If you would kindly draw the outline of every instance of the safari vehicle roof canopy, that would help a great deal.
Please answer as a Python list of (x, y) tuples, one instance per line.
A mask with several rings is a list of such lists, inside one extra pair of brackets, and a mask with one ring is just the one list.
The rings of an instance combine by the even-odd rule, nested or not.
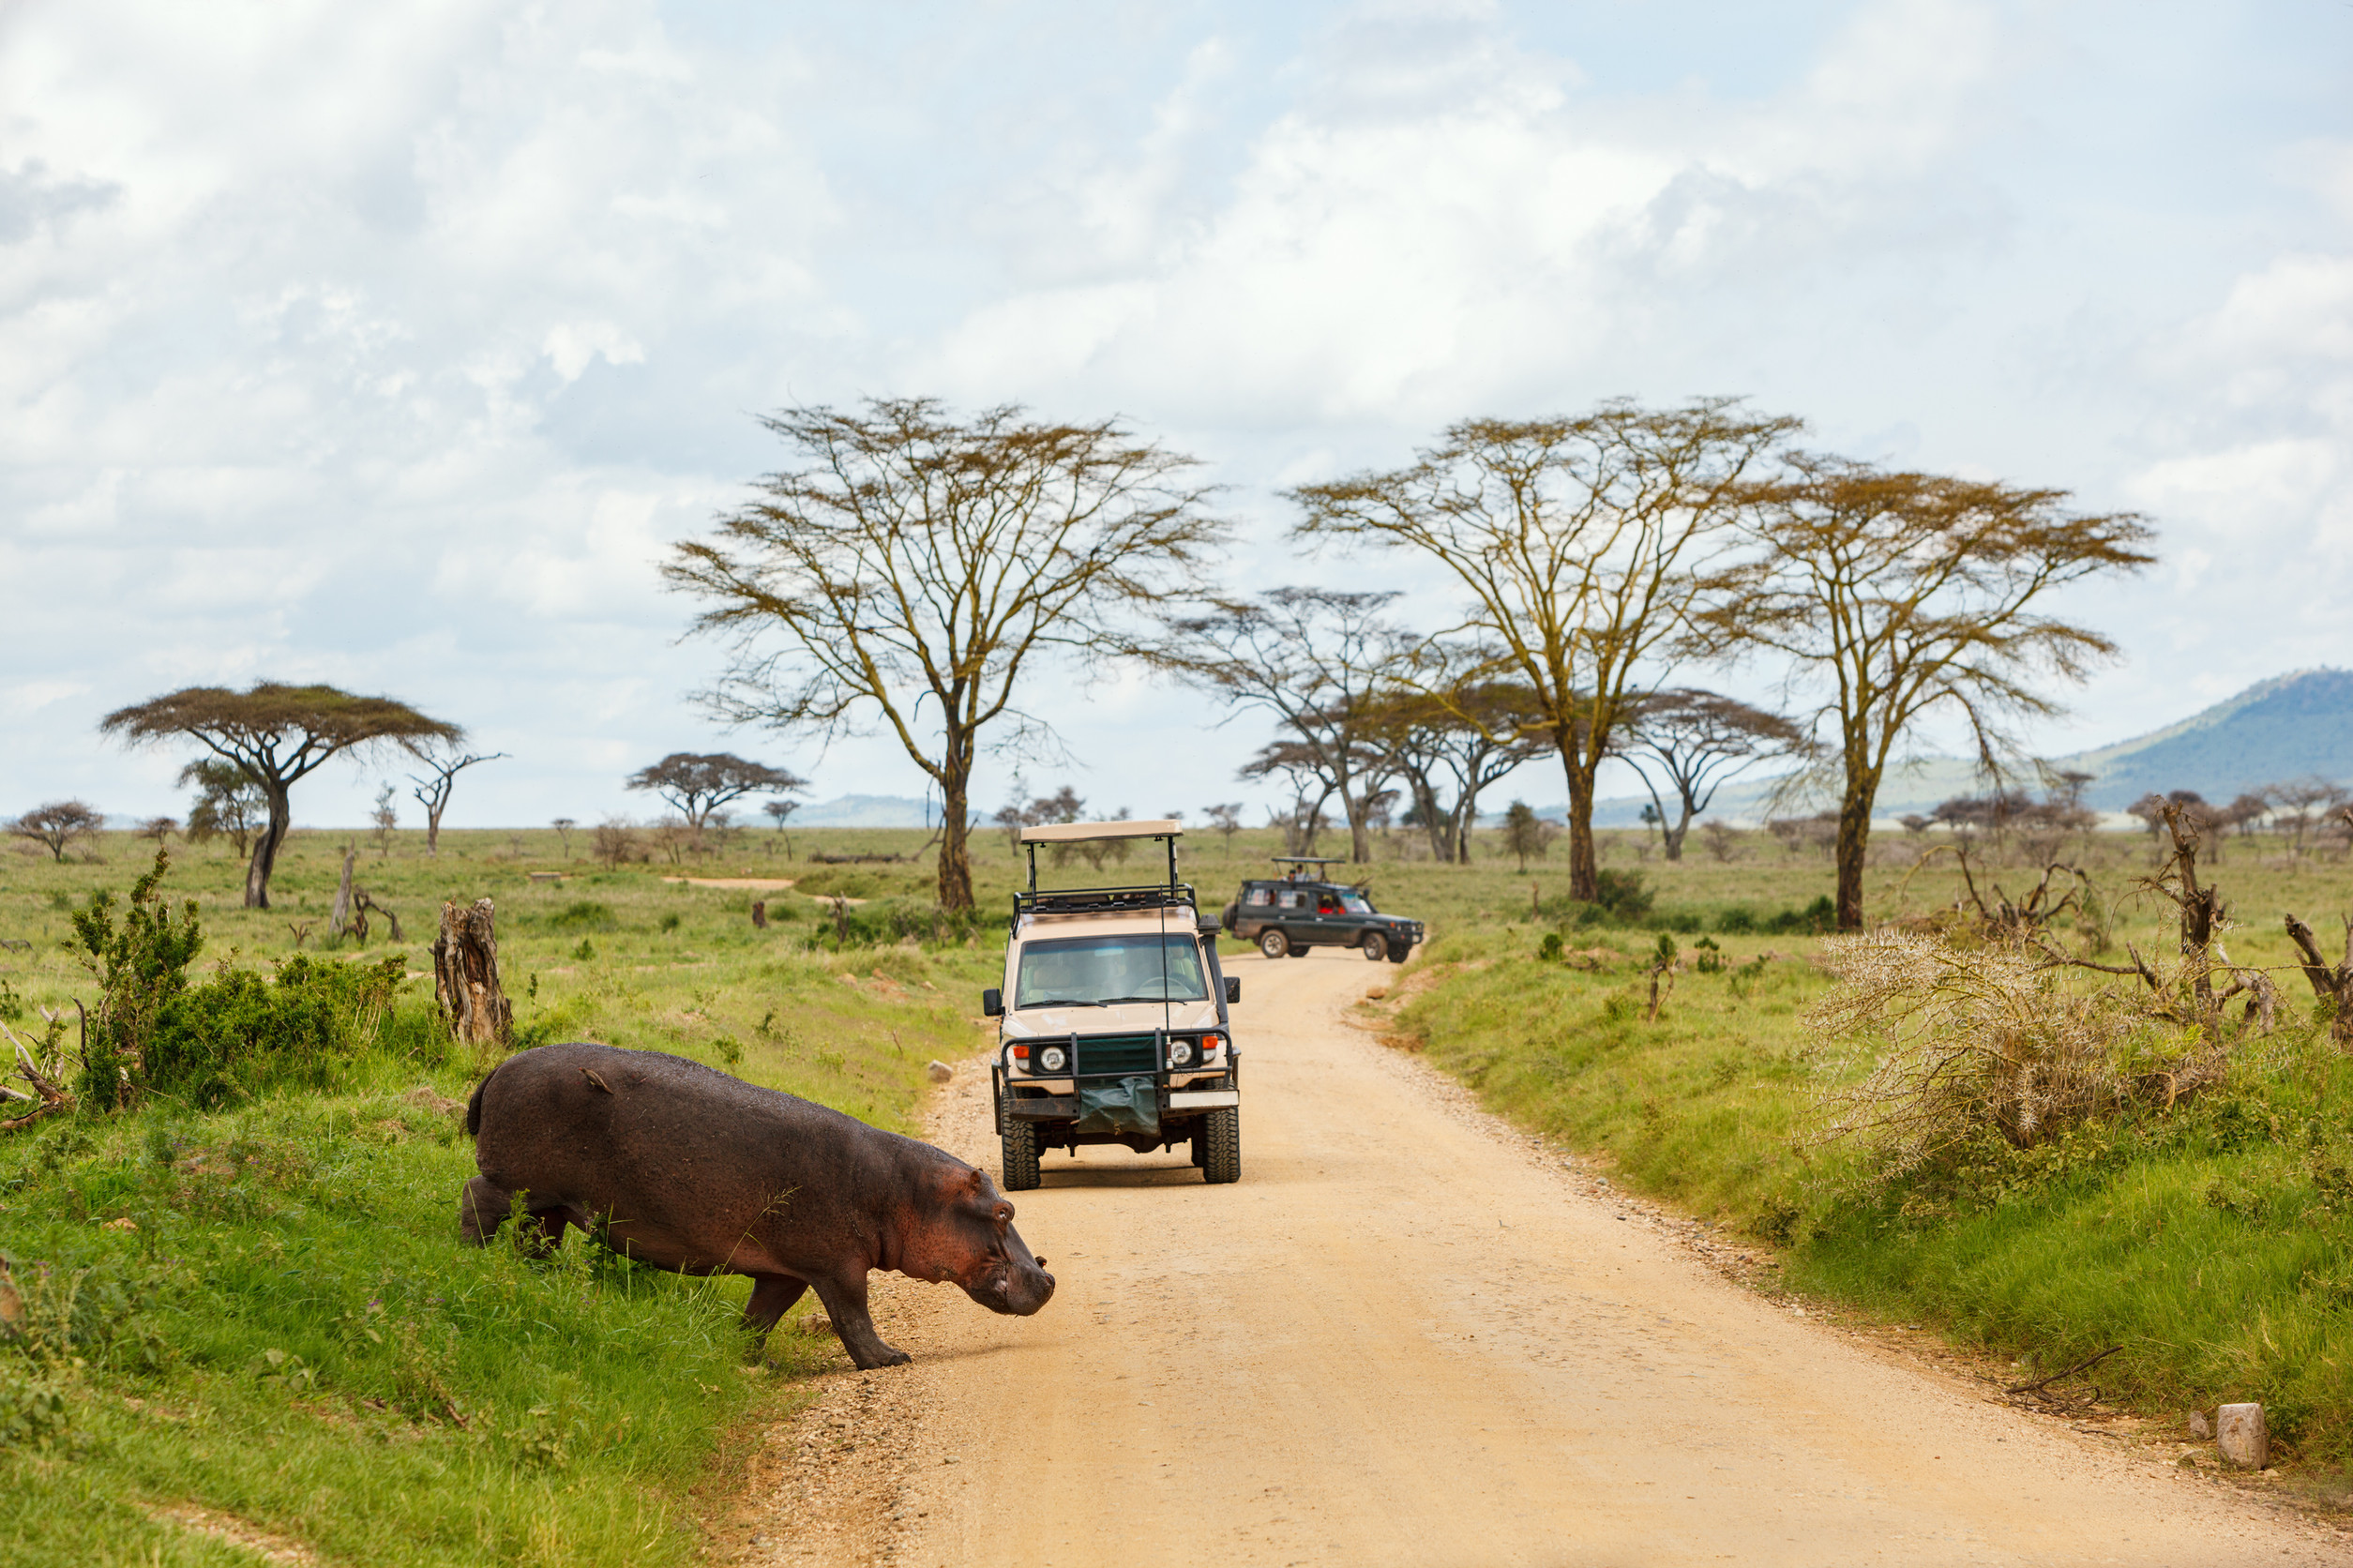
[[(1178, 881), (1176, 841), (1182, 835), (1182, 824), (1171, 819), (1036, 824), (1022, 827), (1019, 837), (1030, 857), (1028, 892), (1015, 894), (1017, 916), (1021, 912), (1137, 910), (1163, 907), (1173, 902), (1195, 903), (1193, 888)], [(1167, 877), (1166, 883), (1043, 891), (1038, 888), (1037, 846), (1156, 838), (1167, 842)]]
[(1172, 819), (1154, 820), (1123, 820), (1108, 822), (1033, 824), (1020, 829), (1020, 841), (1026, 844), (1082, 842), (1107, 840), (1168, 837), (1172, 839), (1183, 835), (1181, 823)]

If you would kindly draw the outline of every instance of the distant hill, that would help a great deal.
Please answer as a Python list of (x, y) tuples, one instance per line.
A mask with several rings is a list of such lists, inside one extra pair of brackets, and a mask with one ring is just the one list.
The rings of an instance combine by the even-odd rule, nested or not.
[(2188, 789), (2219, 802), (2264, 785), (2315, 775), (2339, 783), (2353, 779), (2353, 671), (2317, 668), (2273, 678), (2164, 729), (2112, 746), (2077, 754), (2059, 764), (2097, 774), (2097, 781), (2087, 789), (2086, 803), (2104, 810), (2119, 809), (2147, 792)]
[[(2049, 759), (2052, 768), (2096, 775), (2083, 796), (2088, 807), (2116, 812), (2146, 793), (2189, 789), (2219, 803), (2269, 784), (2313, 776), (2353, 785), (2353, 671), (2323, 668), (2292, 672), (2262, 682), (2172, 725), (2112, 745)], [(1881, 820), (1929, 810), (1944, 799), (1984, 791), (1972, 761), (1937, 755), (1890, 770), (1875, 806)], [(1765, 814), (1766, 799), (1778, 780), (1742, 777), (1719, 792), (1712, 813), (1733, 821), (1756, 821)], [(1637, 826), (1646, 795), (1597, 801), (1596, 826)], [(1540, 812), (1560, 821), (1565, 809), (1556, 805)]]
[(788, 825), (793, 827), (928, 828), (936, 824), (939, 810), (936, 805), (915, 797), (854, 794), (806, 806), (792, 815)]

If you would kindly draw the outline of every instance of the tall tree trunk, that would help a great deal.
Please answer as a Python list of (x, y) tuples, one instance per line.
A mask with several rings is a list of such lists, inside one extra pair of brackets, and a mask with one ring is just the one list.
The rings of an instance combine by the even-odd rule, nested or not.
[(356, 853), (355, 850), (347, 846), (343, 853), (338, 891), (332, 912), (330, 926), (330, 938), (339, 939), (343, 935), (350, 922), (352, 907), (353, 875)]
[(1568, 789), (1567, 822), (1570, 856), (1570, 897), (1586, 902), (1598, 901), (1598, 861), (1591, 822), (1593, 770), (1577, 758), (1571, 744), (1563, 743), (1561, 750)]
[(1670, 863), (1680, 862), (1683, 848), (1695, 814), (1686, 801), (1681, 811), (1680, 819), (1673, 827), (1667, 828), (1662, 821), (1662, 837), (1666, 860)]
[(1871, 821), (1878, 777), (1876, 771), (1858, 773), (1850, 769), (1842, 798), (1835, 848), (1837, 927), (1842, 930), (1860, 930), (1863, 923), (1863, 885)]
[(943, 762), (942, 786), (943, 817), (937, 867), (937, 899), (940, 909), (955, 913), (973, 908), (974, 902), (969, 848), (969, 778), (972, 760), (969, 746), (959, 747), (952, 737)]
[(287, 786), (278, 783), (264, 785), (269, 807), (269, 820), (258, 837), (248, 867), (243, 907), (257, 909), (269, 909), (268, 886), (278, 851), (290, 829), (291, 808)]
[(1350, 835), (1351, 861), (1355, 864), (1368, 864), (1372, 858), (1369, 842), (1367, 810), (1365, 804), (1344, 791), (1342, 797)]

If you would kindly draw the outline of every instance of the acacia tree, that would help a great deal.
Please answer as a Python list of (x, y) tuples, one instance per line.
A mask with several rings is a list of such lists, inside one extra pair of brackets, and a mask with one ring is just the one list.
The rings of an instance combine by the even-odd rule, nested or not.
[[(1652, 797), (1667, 861), (1680, 861), (1691, 822), (1707, 808), (1721, 784), (1759, 761), (1802, 753), (1808, 740), (1805, 732), (1789, 719), (1719, 694), (1697, 689), (1677, 689), (1649, 694), (1634, 702), (1619, 741), (1621, 757), (1637, 771)], [(1677, 803), (1671, 812), (1666, 802), (1670, 796)]]
[(198, 794), (188, 818), (187, 837), (192, 844), (204, 842), (216, 837), (228, 837), (239, 860), (247, 855), (252, 833), (267, 819), (268, 801), (261, 787), (238, 764), (208, 756), (187, 763), (176, 777), (177, 787), (196, 786)]
[(437, 856), (438, 833), (459, 773), (479, 763), (506, 758), (505, 753), (478, 754), (461, 750), (457, 746), (430, 741), (406, 747), (410, 753), (427, 771), (427, 775), (408, 774), (413, 795), (425, 808), (427, 815), (427, 849), (429, 856)]
[(1473, 420), (1454, 427), (1410, 467), (1290, 490), (1305, 515), (1295, 531), (1303, 536), (1368, 541), (1419, 551), (1448, 570), (1470, 594), (1468, 616), (1458, 628), (1496, 650), (1491, 676), (1526, 683), (1541, 707), (1540, 730), (1560, 755), (1567, 782), (1572, 897), (1591, 901), (1598, 894), (1598, 866), (1591, 823), (1596, 775), (1632, 702), (1695, 648), (1704, 603), (1751, 467), (1799, 427), (1797, 420), (1750, 414), (1732, 400), (1710, 399), (1662, 411), (1613, 400), (1584, 415), (1530, 421)]
[(219, 687), (189, 687), (114, 711), (101, 719), (100, 731), (134, 746), (192, 739), (239, 773), (264, 796), (268, 822), (255, 837), (247, 871), (244, 902), (247, 908), (268, 908), (268, 885), (278, 851), (291, 826), (291, 786), (339, 754), (363, 755), (385, 742), (457, 744), (464, 731), (389, 698), (358, 696), (324, 685), (299, 686), (259, 681), (244, 693)]
[(6, 823), (8, 834), (36, 841), (49, 848), (55, 862), (62, 863), (67, 848), (76, 841), (94, 835), (103, 826), (105, 816), (84, 802), (78, 799), (49, 803), (28, 811)]
[(693, 628), (728, 640), (731, 666), (705, 701), (723, 717), (833, 736), (878, 721), (942, 792), (938, 901), (951, 912), (972, 908), (970, 782), (979, 746), (1018, 755), (1050, 740), (1051, 726), (1020, 703), (1035, 658), (1053, 650), (1090, 659), (1132, 649), (1125, 614), (1194, 580), (1225, 530), (1201, 509), (1209, 491), (1189, 479), (1194, 461), (1138, 438), (1115, 419), (1078, 425), (1033, 422), (1009, 404), (957, 420), (934, 399), (870, 400), (860, 412), (799, 406), (762, 421), (789, 446), (793, 465), (761, 479), (758, 499), (723, 519), (714, 538), (682, 543), (664, 571), (671, 585), (709, 603)]
[(679, 813), (688, 828), (701, 833), (715, 812), (745, 795), (760, 792), (794, 792), (806, 791), (807, 782), (787, 771), (729, 754), (672, 754), (629, 776), (625, 785), (628, 790), (651, 792)]
[(1474, 671), (1490, 667), (1491, 660), (1473, 648), (1431, 642), (1417, 654), (1417, 684), (1395, 686), (1376, 699), (1370, 715), (1369, 740), (1403, 780), (1436, 861), (1469, 864), (1470, 840), (1482, 791), (1548, 749), (1540, 705), (1525, 683), (1475, 679)]
[(1257, 707), (1277, 716), (1288, 770), (1305, 761), (1325, 785), (1318, 804), (1336, 795), (1350, 832), (1353, 862), (1370, 860), (1369, 807), (1386, 778), (1380, 751), (1370, 744), (1378, 692), (1418, 640), (1382, 619), (1381, 611), (1399, 596), (1284, 586), (1247, 599), (1210, 599), (1207, 612), (1171, 618), (1168, 635), (1151, 653), (1154, 663), (1234, 707)]
[(1895, 751), (1923, 716), (1949, 710), (1965, 720), (1989, 770), (2014, 750), (2006, 727), (2013, 720), (2061, 711), (2041, 687), (2047, 680), (2081, 681), (2091, 663), (2116, 651), (2105, 635), (2039, 613), (2036, 603), (2053, 590), (2098, 572), (2135, 570), (2154, 560), (2138, 548), (2152, 533), (2133, 514), (2077, 515), (2065, 509), (2067, 492), (1881, 469), (1836, 457), (1793, 456), (1785, 475), (1747, 489), (1742, 528), (1757, 550), (1736, 591), (1709, 612), (1725, 638), (1780, 655), (1790, 662), (1792, 682), (1822, 691), (1808, 730), (1832, 729), (1841, 787), (1835, 845), (1839, 928), (1859, 929), (1863, 919), (1863, 877), (1876, 792)]

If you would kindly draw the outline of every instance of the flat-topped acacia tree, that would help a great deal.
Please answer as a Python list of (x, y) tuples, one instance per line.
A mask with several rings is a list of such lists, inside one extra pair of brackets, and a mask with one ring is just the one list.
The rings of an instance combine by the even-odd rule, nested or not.
[(679, 813), (690, 827), (700, 832), (719, 809), (745, 795), (759, 792), (803, 792), (808, 783), (789, 771), (729, 754), (672, 754), (629, 776), (625, 786), (631, 791), (651, 791)]
[(291, 787), (337, 754), (365, 751), (382, 741), (455, 744), (464, 736), (460, 727), (430, 717), (391, 698), (353, 695), (332, 686), (258, 682), (244, 692), (206, 686), (186, 688), (113, 712), (100, 720), (101, 731), (135, 746), (186, 739), (194, 741), (241, 771), (265, 796), (269, 822), (255, 840), (247, 871), (244, 903), (247, 908), (268, 908), (268, 884), (279, 849), (291, 826)]
[(1134, 650), (1139, 641), (1127, 624), (1170, 591), (1194, 589), (1225, 527), (1202, 510), (1209, 488), (1191, 482), (1192, 460), (1139, 439), (1115, 419), (1084, 424), (1036, 423), (1010, 405), (958, 418), (932, 399), (883, 399), (852, 412), (798, 406), (762, 421), (787, 445), (792, 465), (759, 481), (756, 499), (722, 519), (715, 537), (680, 543), (663, 571), (671, 585), (706, 602), (693, 627), (726, 639), (734, 656), (707, 703), (726, 719), (828, 735), (878, 720), (941, 792), (943, 818), (937, 874), (938, 903), (954, 912), (973, 906), (968, 847), (971, 773), (982, 740), (1017, 754), (1051, 726), (1020, 701), (1033, 659), (1048, 649), (1082, 661)]

